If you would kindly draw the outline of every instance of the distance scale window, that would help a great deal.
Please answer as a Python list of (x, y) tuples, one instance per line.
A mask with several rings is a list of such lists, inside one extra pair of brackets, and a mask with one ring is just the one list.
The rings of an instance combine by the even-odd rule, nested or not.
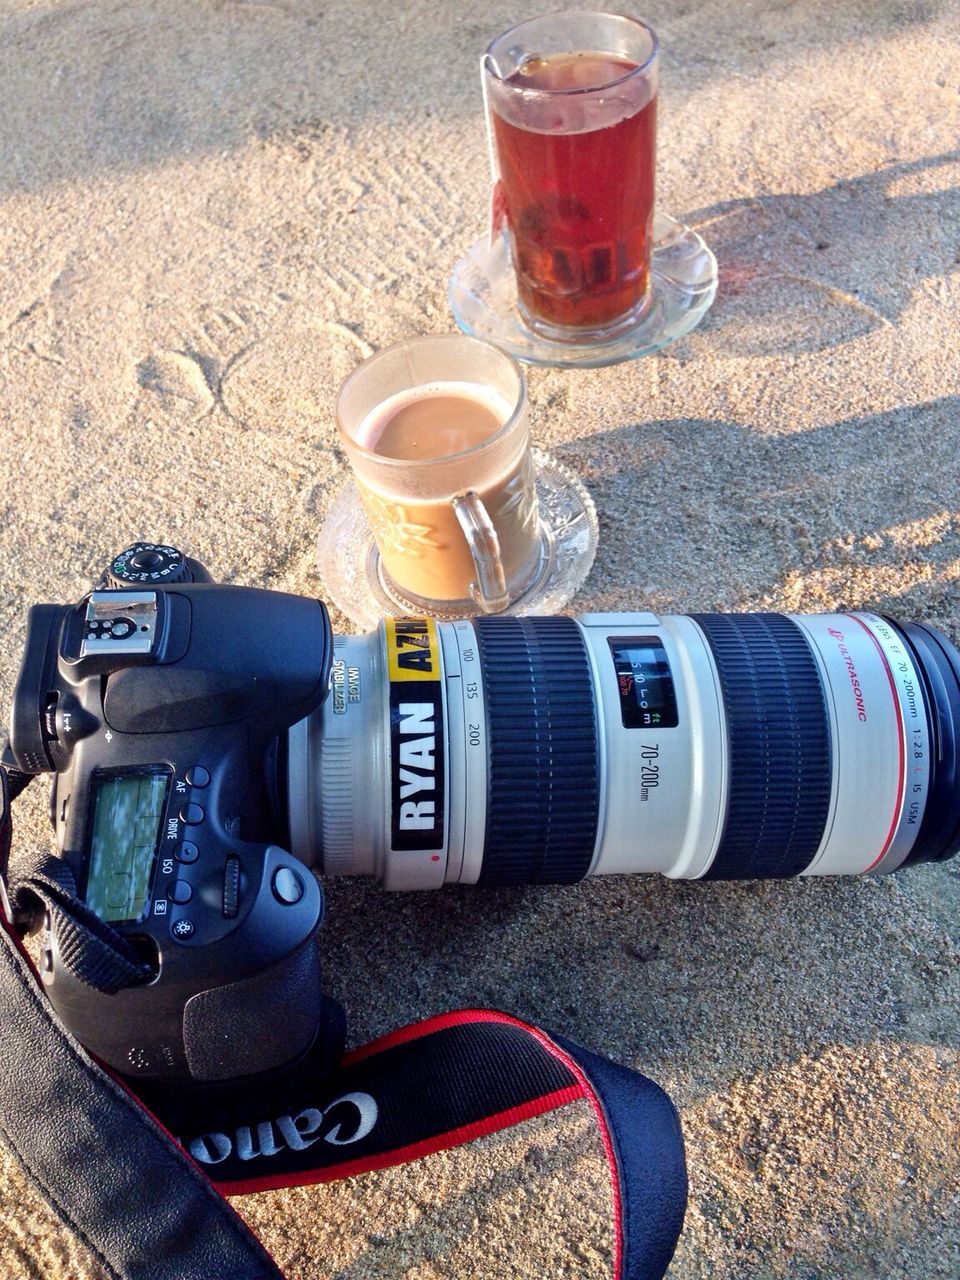
[(616, 675), (622, 723), (625, 728), (664, 728), (675, 727), (679, 724), (674, 684), (666, 652), (659, 638), (654, 636), (608, 638)]
[(149, 910), (151, 880), (160, 838), (160, 831), (171, 774), (168, 768), (154, 768), (95, 775), (92, 781), (92, 817), (87, 845), (89, 852), (85, 892), (85, 903), (104, 921), (115, 923), (144, 921)]

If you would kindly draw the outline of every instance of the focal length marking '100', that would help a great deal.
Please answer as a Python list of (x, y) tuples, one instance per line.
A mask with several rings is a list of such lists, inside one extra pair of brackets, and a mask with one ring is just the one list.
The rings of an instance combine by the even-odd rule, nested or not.
[[(905, 863), (949, 856), (957, 848), (960, 799), (955, 783), (960, 669), (954, 647), (931, 630), (860, 612), (846, 615), (587, 615), (577, 620), (499, 618), (436, 624), (422, 620), (389, 621), (373, 634), (336, 640), (337, 658), (360, 672), (364, 699), (334, 721), (325, 708), (290, 732), (290, 806), (294, 852), (333, 871), (376, 875), (392, 888), (431, 888), (444, 883), (568, 882), (588, 874), (654, 872), (687, 879), (892, 872)], [(358, 795), (369, 809), (378, 795), (391, 826), (378, 840), (353, 802)], [(353, 857), (336, 843), (331, 866), (319, 830), (357, 831)], [(352, 743), (349, 786), (327, 768)], [(389, 725), (389, 753), (376, 747), (376, 724)]]

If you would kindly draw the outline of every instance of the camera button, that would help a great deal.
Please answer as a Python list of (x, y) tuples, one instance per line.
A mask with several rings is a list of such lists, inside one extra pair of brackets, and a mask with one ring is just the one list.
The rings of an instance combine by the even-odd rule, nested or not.
[(198, 847), (195, 843), (188, 841), (184, 841), (175, 854), (176, 859), (182, 863), (192, 863), (198, 860), (199, 853)]
[(182, 904), (189, 902), (192, 897), (192, 887), (187, 881), (177, 879), (168, 883), (167, 888), (167, 896), (171, 902)]
[(278, 901), (285, 905), (293, 905), (300, 901), (303, 896), (304, 888), (302, 880), (291, 868), (281, 867), (275, 871), (272, 883), (273, 892)]
[(179, 816), (182, 822), (189, 825), (195, 825), (202, 822), (205, 816), (203, 808), (199, 805), (194, 803), (187, 803), (180, 809)]
[(185, 775), (185, 781), (189, 787), (204, 788), (209, 784), (210, 778), (209, 772), (203, 767), (198, 765), (188, 769)]
[(186, 940), (193, 936), (195, 929), (193, 921), (188, 918), (184, 917), (176, 921), (171, 927), (171, 933), (175, 939), (182, 940)]

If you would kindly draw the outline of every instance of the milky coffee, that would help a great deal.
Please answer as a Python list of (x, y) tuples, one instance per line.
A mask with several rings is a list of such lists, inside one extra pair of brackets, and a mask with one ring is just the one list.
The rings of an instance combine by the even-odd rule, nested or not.
[[(355, 433), (356, 444), (381, 458), (397, 462), (395, 486), (390, 483), (390, 469), (379, 468), (377, 479), (357, 474), (359, 492), (374, 530), (385, 572), (405, 593), (429, 600), (466, 601), (478, 573), (451, 500), (456, 494), (476, 491), (496, 529), (507, 584), (523, 584), (531, 577), (540, 556), (539, 531), (530, 449), (515, 449), (504, 463), (503, 450), (484, 449), (511, 415), (511, 404), (493, 388), (468, 382), (440, 381), (405, 390), (386, 398), (363, 419)], [(423, 472), (422, 496), (411, 497), (411, 477)]]

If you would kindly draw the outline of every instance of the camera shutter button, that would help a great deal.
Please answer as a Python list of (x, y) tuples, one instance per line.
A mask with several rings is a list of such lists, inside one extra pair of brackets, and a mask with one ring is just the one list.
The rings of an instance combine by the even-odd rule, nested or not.
[(300, 901), (304, 893), (303, 883), (299, 876), (289, 867), (280, 867), (273, 874), (272, 887), (274, 895), (278, 901), (285, 905), (294, 905)]

